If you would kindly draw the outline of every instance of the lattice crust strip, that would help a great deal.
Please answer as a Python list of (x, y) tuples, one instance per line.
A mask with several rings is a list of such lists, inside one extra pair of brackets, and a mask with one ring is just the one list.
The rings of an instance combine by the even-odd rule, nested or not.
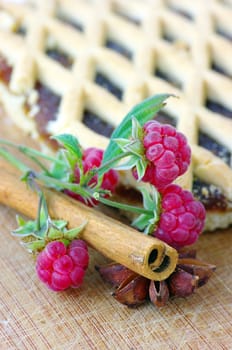
[[(179, 96), (169, 100), (164, 112), (176, 121), (178, 129), (184, 132), (192, 146), (193, 160), (192, 167), (180, 180), (184, 187), (191, 188), (194, 174), (203, 181), (208, 182), (219, 187), (230, 201), (232, 200), (232, 170), (228, 164), (199, 144), (200, 133), (204, 133), (232, 153), (232, 64), (232, 9), (230, 1), (172, 0), (163, 1), (135, 0), (126, 1), (120, 0), (101, 0), (97, 1), (77, 0), (37, 0), (24, 5), (18, 5), (0, 1), (0, 54), (13, 69), (8, 85), (0, 81), (0, 98), (10, 116), (14, 119), (15, 123), (35, 137), (39, 137), (34, 117), (38, 110), (36, 84), (40, 82), (60, 97), (59, 107), (55, 119), (48, 122), (47, 129), (49, 133), (70, 132), (77, 136), (84, 147), (93, 146), (105, 148), (109, 139), (86, 126), (84, 122), (86, 109), (96, 115), (114, 129), (131, 107), (143, 99), (154, 94), (167, 92)], [(56, 52), (62, 53), (69, 64), (65, 66), (53, 58)], [(109, 92), (106, 88), (108, 82), (114, 87)], [(231, 216), (224, 220), (226, 226), (232, 220)]]

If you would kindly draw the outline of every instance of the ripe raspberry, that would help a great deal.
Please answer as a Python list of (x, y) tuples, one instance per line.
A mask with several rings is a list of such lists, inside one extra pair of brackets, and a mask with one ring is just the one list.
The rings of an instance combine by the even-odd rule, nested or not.
[(205, 208), (201, 203), (195, 200), (191, 192), (184, 190), (178, 185), (171, 184), (164, 189), (161, 195), (162, 196), (161, 205), (161, 214), (157, 229), (154, 233), (154, 236), (167, 243), (177, 249), (184, 246), (193, 244), (196, 241), (204, 226), (205, 216)]
[[(186, 137), (172, 126), (167, 124), (161, 124), (158, 122), (153, 120), (146, 123), (143, 128), (144, 132), (143, 144), (145, 151), (145, 155), (149, 163), (146, 169), (145, 174), (142, 180), (146, 182), (149, 182), (155, 186), (159, 190), (171, 183), (179, 176), (183, 174), (187, 169), (190, 163), (191, 151), (189, 146), (188, 146)], [(137, 177), (136, 171), (134, 171), (134, 176)]]
[[(98, 168), (101, 164), (103, 157), (103, 150), (95, 148), (92, 147), (85, 150), (82, 157), (84, 174), (85, 174), (89, 171), (94, 168)], [(107, 190), (114, 192), (117, 185), (119, 179), (118, 174), (115, 170), (111, 169), (109, 171), (104, 174), (103, 179), (101, 186), (102, 189)], [(67, 190), (65, 190), (65, 194), (66, 193), (70, 196), (86, 204), (86, 201), (79, 195), (71, 191)], [(74, 182), (79, 184), (80, 180), (80, 171), (78, 167), (76, 167), (74, 173), (75, 178)], [(88, 185), (96, 185), (98, 179), (96, 174), (89, 182)], [(94, 199), (91, 200), (91, 203), (88, 201), (87, 205), (92, 206), (92, 204), (92, 202), (95, 206), (98, 202)]]
[(88, 250), (87, 246), (85, 242), (81, 240), (73, 240), (67, 248), (65, 246), (62, 242), (56, 241), (48, 243), (45, 249), (38, 255), (36, 265), (36, 269), (39, 279), (54, 291), (60, 291), (66, 289), (70, 287), (77, 288), (82, 284), (85, 273), (85, 271), (88, 266), (89, 259)]

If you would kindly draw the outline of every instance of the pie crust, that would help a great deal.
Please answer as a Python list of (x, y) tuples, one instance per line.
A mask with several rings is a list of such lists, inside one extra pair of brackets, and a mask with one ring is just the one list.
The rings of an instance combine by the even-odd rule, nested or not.
[[(0, 100), (8, 114), (18, 126), (45, 145), (44, 137), (64, 132), (73, 134), (78, 137), (83, 147), (96, 146), (104, 149), (109, 141), (107, 135), (117, 126), (133, 105), (152, 95), (160, 93), (170, 93), (179, 97), (169, 99), (163, 111), (187, 137), (192, 149), (192, 163), (188, 171), (177, 181), (185, 188), (192, 189), (194, 194), (206, 203), (207, 215), (206, 230), (226, 227), (232, 223), (232, 164), (231, 160), (232, 144), (232, 20), (232, 1), (200, 0), (159, 0), (155, 1), (143, 0), (94, 0), (40, 0), (18, 5), (0, 0), (0, 70), (5, 65), (8, 70), (8, 79), (3, 79), (0, 72)], [(42, 120), (38, 116), (41, 111), (40, 99), (43, 95), (53, 110), (53, 115)], [(123, 176), (122, 182), (133, 185), (130, 178)]]

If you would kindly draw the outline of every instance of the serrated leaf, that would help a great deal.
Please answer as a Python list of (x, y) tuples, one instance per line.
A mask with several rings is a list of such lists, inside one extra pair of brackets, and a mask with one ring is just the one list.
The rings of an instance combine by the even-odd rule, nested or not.
[(62, 134), (58, 135), (51, 137), (56, 140), (60, 143), (72, 154), (78, 158), (82, 159), (82, 149), (78, 140), (76, 137), (70, 134)]
[(120, 138), (129, 138), (132, 134), (132, 126), (131, 119), (136, 118), (142, 126), (146, 122), (150, 120), (164, 105), (167, 98), (171, 96), (170, 94), (159, 94), (161, 95), (156, 95), (149, 98), (137, 105), (128, 113), (119, 125), (114, 131), (111, 136), (109, 144), (105, 151), (102, 164), (107, 162), (118, 155), (123, 152), (114, 140)]

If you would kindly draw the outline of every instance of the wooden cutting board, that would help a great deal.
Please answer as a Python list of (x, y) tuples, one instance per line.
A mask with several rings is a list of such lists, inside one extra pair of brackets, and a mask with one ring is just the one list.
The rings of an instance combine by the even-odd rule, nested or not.
[[(111, 296), (112, 290), (110, 286), (102, 281), (94, 266), (107, 261), (96, 251), (90, 250), (91, 260), (83, 286), (79, 289), (56, 293), (47, 290), (36, 277), (33, 259), (10, 233), (16, 226), (15, 216), (16, 212), (4, 206), (0, 206), (0, 265), (1, 269), (0, 290), (1, 305), (0, 312), (0, 346), (1, 350), (20, 349), (36, 350), (51, 349), (55, 350), (88, 349), (121, 349), (125, 350), (146, 349), (232, 349), (232, 229), (203, 234), (197, 244), (198, 257), (217, 266), (217, 270), (207, 285), (198, 290), (194, 295), (187, 299), (175, 299), (169, 302), (167, 306), (159, 309), (148, 303), (136, 309), (130, 309), (120, 304)], [(27, 136), (20, 131), (0, 111), (0, 137), (8, 138), (18, 143), (36, 146)]]

